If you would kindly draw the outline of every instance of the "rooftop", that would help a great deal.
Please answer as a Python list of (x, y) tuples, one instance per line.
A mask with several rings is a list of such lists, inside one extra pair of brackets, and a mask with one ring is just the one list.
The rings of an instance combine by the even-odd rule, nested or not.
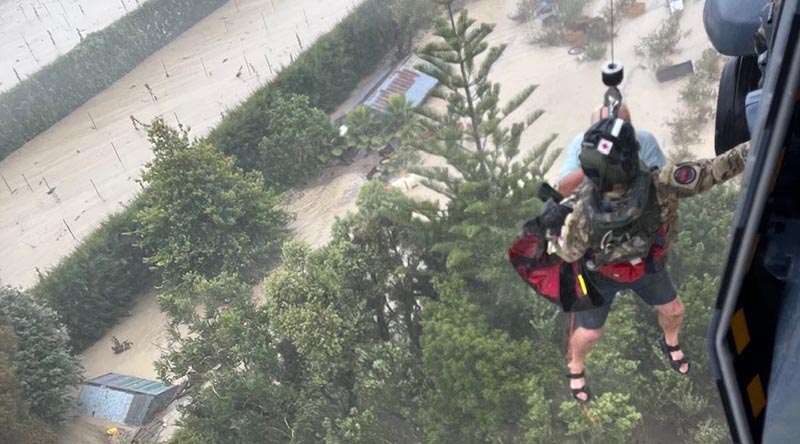
[(391, 73), (376, 90), (369, 95), (364, 102), (365, 105), (380, 112), (384, 112), (388, 103), (389, 98), (395, 95), (404, 95), (406, 99), (413, 106), (417, 106), (421, 104), (430, 92), (436, 85), (438, 81), (434, 78), (415, 69), (411, 68), (403, 68)]
[(156, 396), (172, 388), (172, 386), (163, 383), (159, 381), (153, 381), (131, 376), (117, 374), (115, 373), (109, 373), (89, 380), (86, 384), (100, 386), (104, 386), (115, 389), (132, 393), (146, 394)]

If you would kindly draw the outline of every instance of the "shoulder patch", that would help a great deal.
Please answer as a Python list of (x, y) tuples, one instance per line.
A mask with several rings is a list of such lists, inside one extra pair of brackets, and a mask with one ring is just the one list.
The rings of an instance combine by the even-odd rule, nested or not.
[(677, 184), (684, 185), (688, 185), (694, 182), (698, 176), (697, 171), (694, 165), (687, 164), (676, 167), (673, 173), (673, 179)]

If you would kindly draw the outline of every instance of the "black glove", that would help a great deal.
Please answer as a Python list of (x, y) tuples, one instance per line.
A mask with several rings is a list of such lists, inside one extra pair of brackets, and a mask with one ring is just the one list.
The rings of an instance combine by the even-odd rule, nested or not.
[(564, 198), (558, 191), (546, 182), (542, 182), (537, 192), (537, 197), (543, 202), (547, 202), (548, 199), (552, 199), (559, 202)]
[(572, 208), (565, 205), (561, 205), (552, 199), (548, 199), (545, 203), (542, 212), (538, 217), (540, 224), (540, 226), (546, 230), (548, 236), (557, 236), (560, 232), (566, 218), (572, 211)]

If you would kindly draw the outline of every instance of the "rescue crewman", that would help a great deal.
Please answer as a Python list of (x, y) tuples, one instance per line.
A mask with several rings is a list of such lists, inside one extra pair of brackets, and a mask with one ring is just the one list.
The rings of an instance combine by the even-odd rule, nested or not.
[(575, 313), (576, 328), (570, 339), (568, 361), (570, 386), (574, 399), (585, 403), (592, 397), (585, 380), (584, 359), (600, 338), (615, 294), (624, 290), (632, 290), (647, 304), (655, 307), (663, 334), (658, 343), (674, 370), (682, 374), (689, 373), (689, 362), (680, 347), (678, 337), (683, 315), (683, 305), (675, 290), (665, 265), (666, 255), (670, 242), (676, 234), (678, 199), (701, 193), (743, 172), (749, 144), (743, 144), (715, 158), (672, 164), (660, 170), (648, 168), (639, 158), (639, 146), (633, 126), (619, 118), (605, 118), (596, 123), (585, 134), (580, 153), (580, 165), (586, 177), (572, 196), (564, 202), (574, 209), (566, 216), (559, 236), (551, 236), (549, 250), (567, 262), (584, 261), (591, 284), (602, 295), (604, 303), (596, 308)]

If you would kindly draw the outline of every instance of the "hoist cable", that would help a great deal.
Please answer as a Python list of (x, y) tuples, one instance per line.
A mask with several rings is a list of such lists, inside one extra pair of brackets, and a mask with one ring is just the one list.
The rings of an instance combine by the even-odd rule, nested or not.
[(611, 59), (612, 65), (615, 61), (614, 52), (614, 5), (613, 0), (610, 0), (610, 10), (611, 14), (610, 21), (611, 31), (610, 29), (611, 37), (610, 35), (611, 41)]

